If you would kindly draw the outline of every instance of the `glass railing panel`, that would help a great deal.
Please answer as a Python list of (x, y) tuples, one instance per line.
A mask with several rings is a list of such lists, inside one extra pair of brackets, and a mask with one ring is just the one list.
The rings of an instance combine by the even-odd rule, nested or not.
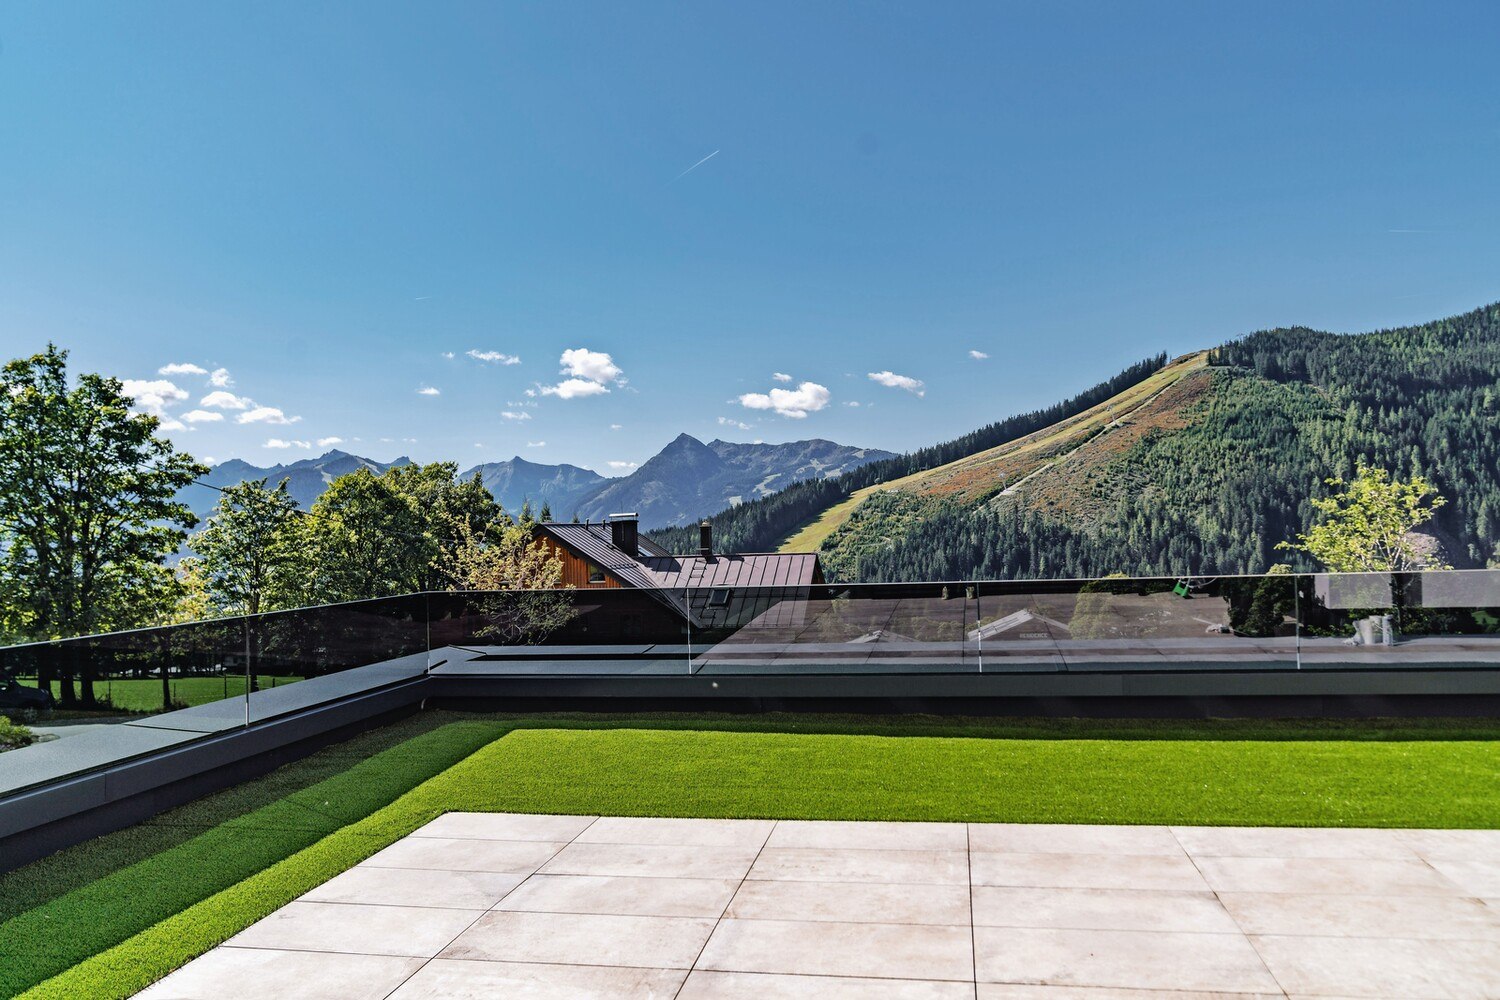
[(1053, 672), (1067, 668), (1058, 644), (1068, 638), (1077, 603), (1077, 584), (1072, 581), (1017, 581), (973, 584), (975, 621), (965, 634), (973, 648), (976, 662), (984, 672)]
[(1500, 569), (1382, 574), (1321, 574), (1310, 577), (1305, 587), (1311, 594), (1304, 620), (1306, 662), (1311, 665), (1331, 665), (1403, 668), (1424, 667), (1500, 667)]

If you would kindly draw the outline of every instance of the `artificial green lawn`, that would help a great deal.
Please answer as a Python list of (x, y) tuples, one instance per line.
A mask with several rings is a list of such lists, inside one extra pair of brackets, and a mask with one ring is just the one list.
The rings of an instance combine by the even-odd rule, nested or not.
[[(143, 828), (96, 840), (0, 879), (0, 957), (0, 996), (40, 983), (28, 997), (126, 996), (447, 810), (687, 816), (1197, 824), (1500, 827), (1500, 727), (1491, 722), (1347, 723), (1117, 723), (773, 717), (459, 717), (430, 713), (404, 723), (416, 735), (397, 743), (386, 729), (359, 739), (387, 741), (387, 750), (314, 783), (282, 776), (297, 789), (282, 797), (254, 782), (175, 812), (199, 809), (202, 831), (158, 851), (108, 845)], [(269, 782), (308, 763), (304, 760), (260, 781)]]

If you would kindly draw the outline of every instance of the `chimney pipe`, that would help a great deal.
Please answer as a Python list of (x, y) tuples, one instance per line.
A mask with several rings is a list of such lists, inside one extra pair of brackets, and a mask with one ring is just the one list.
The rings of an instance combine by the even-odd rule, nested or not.
[(610, 527), (612, 544), (633, 559), (637, 559), (639, 555), (638, 528), (638, 513), (617, 513), (609, 515), (608, 520)]
[(700, 525), (700, 538), (699, 555), (705, 559), (711, 559), (713, 554), (712, 549), (712, 528), (711, 523), (708, 519), (704, 519)]

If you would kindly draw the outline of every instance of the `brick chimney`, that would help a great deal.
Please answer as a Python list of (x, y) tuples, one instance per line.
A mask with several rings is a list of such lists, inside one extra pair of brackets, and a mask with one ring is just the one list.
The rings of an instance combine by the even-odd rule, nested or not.
[(633, 559), (637, 559), (639, 555), (638, 528), (638, 513), (631, 512), (610, 514), (607, 519), (610, 526), (612, 544)]

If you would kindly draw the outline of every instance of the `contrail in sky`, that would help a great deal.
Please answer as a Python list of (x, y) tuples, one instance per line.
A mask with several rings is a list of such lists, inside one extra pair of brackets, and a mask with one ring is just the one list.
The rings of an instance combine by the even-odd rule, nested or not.
[(721, 150), (717, 149), (701, 159), (673, 178), (674, 182), (697, 168), (718, 154)]

